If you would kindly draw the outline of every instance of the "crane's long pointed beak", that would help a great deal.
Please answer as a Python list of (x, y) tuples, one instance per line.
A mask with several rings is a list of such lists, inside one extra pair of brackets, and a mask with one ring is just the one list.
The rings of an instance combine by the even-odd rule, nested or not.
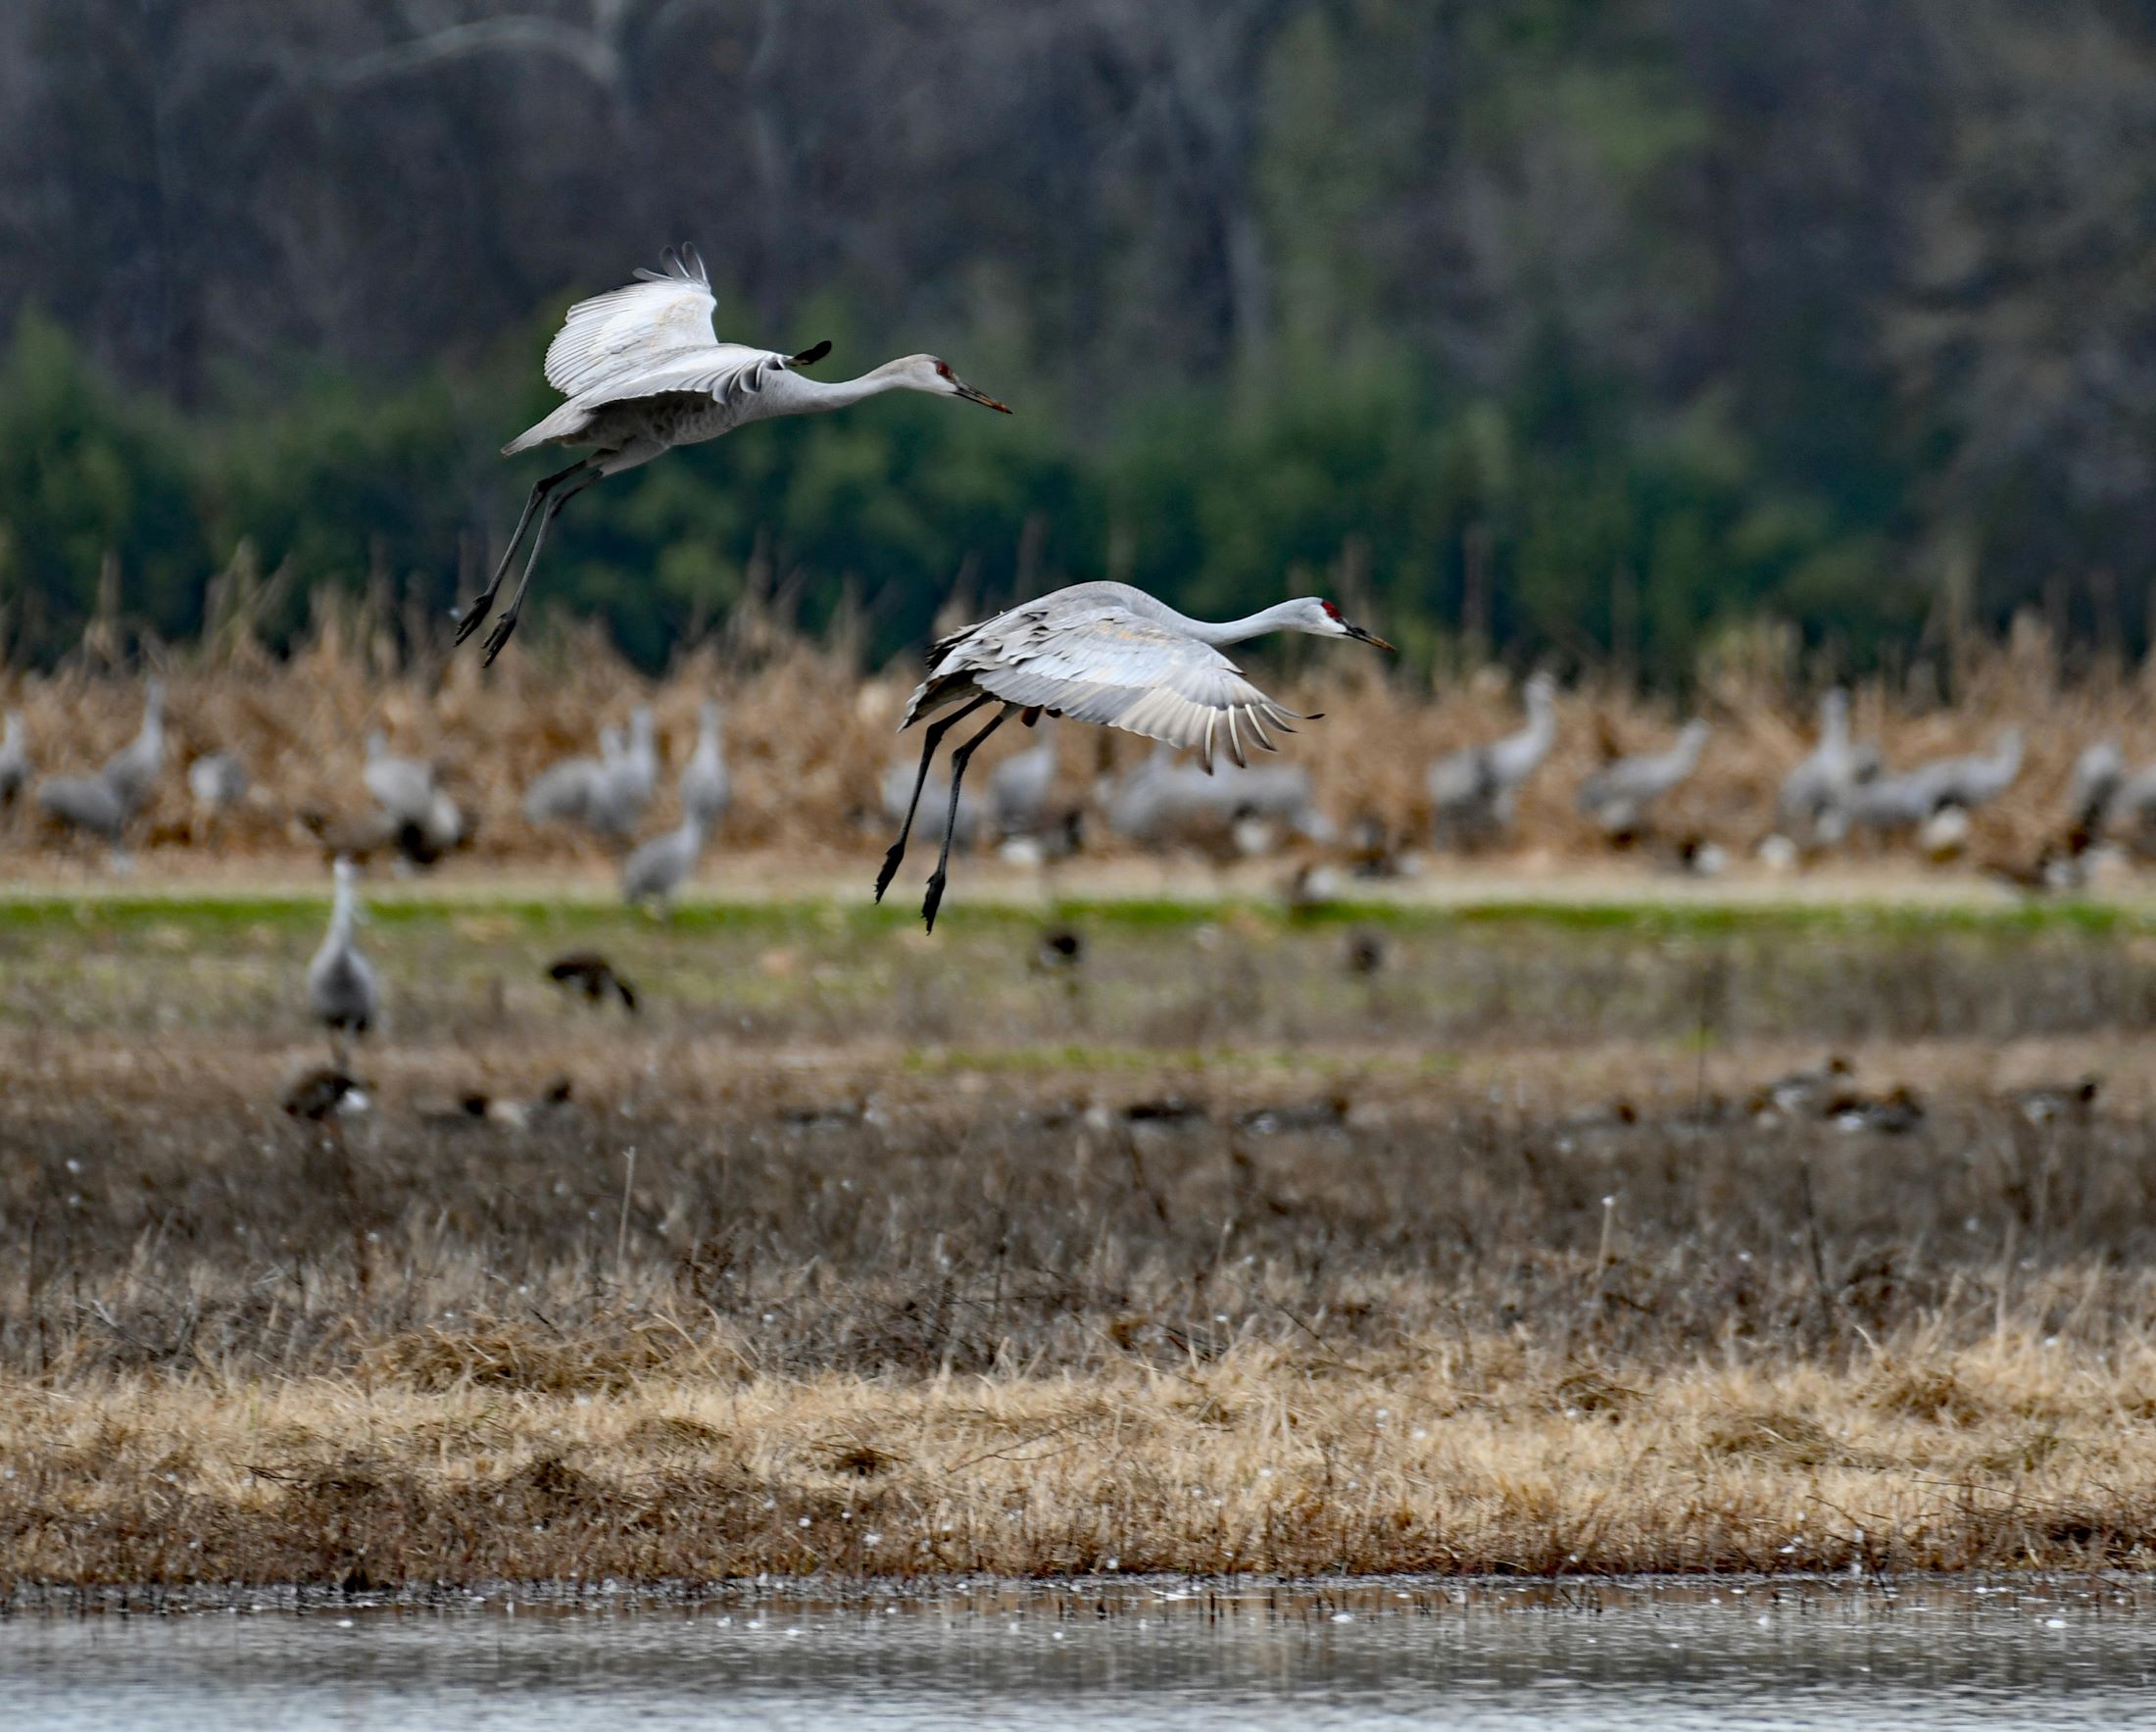
[(988, 408), (1007, 415), (1013, 413), (1006, 405), (960, 381), (957, 385), (957, 394), (963, 398)]
[(1395, 652), (1396, 647), (1365, 628), (1348, 621), (1342, 620), (1347, 632), (1351, 638), (1369, 643), (1375, 647), (1388, 652)]

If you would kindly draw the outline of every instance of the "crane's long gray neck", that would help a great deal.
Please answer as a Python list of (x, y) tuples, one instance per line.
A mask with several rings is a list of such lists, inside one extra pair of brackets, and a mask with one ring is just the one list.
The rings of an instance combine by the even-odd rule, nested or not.
[(1299, 628), (1302, 616), (1298, 602), (1288, 601), (1236, 620), (1219, 623), (1196, 620), (1163, 606), (1163, 612), (1172, 617), (1171, 622), (1192, 638), (1216, 646), (1232, 644), (1279, 630)]
[(335, 886), (331, 920), (326, 942), (329, 947), (346, 948), (350, 944), (357, 915), (357, 895), (355, 886), (348, 880), (339, 880)]
[(908, 379), (896, 360), (853, 379), (827, 382), (811, 379), (796, 371), (794, 389), (808, 399), (816, 410), (836, 410), (894, 389), (907, 388)]

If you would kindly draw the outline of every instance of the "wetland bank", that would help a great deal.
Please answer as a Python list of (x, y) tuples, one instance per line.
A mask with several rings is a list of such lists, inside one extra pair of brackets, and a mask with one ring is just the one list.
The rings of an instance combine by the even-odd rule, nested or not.
[[(2156, 961), (2146, 917), (2122, 908), (1274, 910), (1107, 903), (1037, 913), (958, 908), (931, 945), (892, 918), (838, 905), (692, 906), (667, 928), (593, 907), (385, 894), (366, 938), (390, 994), (389, 1027), (360, 1055), (372, 1108), (325, 1131), (278, 1110), (282, 1085), (321, 1054), (294, 1003), (320, 902), (269, 895), (6, 903), (0, 925), (0, 1575), (15, 1585), (291, 1583), (349, 1588), (512, 1579), (706, 1582), (751, 1576), (1679, 1572), (2147, 1567), (2156, 1542), (2156, 1095), (2148, 1064)], [(599, 947), (638, 985), (643, 1014), (596, 1014), (544, 981), (550, 956)], [(1838, 1053), (1850, 1068), (1810, 1100), (1777, 1105), (1761, 1089)], [(1078, 966), (1043, 965), (1037, 940), (1052, 922), (1084, 935)]]

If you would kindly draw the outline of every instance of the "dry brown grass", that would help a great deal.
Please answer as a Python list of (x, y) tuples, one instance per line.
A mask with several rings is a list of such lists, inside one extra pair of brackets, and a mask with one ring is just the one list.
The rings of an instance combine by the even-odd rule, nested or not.
[[(592, 750), (596, 729), (645, 700), (656, 706), (664, 760), (678, 767), (693, 746), (698, 702), (710, 693), (725, 700), (737, 793), (723, 847), (799, 865), (862, 857), (882, 845), (878, 783), (886, 764), (912, 751), (890, 732), (916, 670), (906, 665), (863, 678), (849, 655), (765, 627), (694, 652), (663, 681), (642, 678), (592, 633), (574, 630), (536, 650), (520, 643), (488, 672), (466, 655), (407, 666), (366, 614), (325, 609), (311, 639), (288, 659), (271, 658), (242, 636), (165, 660), (177, 763), (219, 746), (238, 750), (254, 770), (256, 795), (215, 839), (198, 832), (180, 774), (169, 773), (144, 832), (167, 868), (209, 856), (291, 865), (317, 846), (298, 814), (356, 815), (367, 807), (358, 779), (365, 731), (380, 725), (399, 751), (437, 761), (454, 795), (478, 820), (475, 855), (489, 864), (597, 862), (599, 850), (562, 829), (534, 830), (518, 817), (518, 792), (553, 758)], [(1890, 765), (1985, 745), (2008, 722), (2028, 731), (2028, 764), (2013, 793), (1978, 817), (1973, 856), (2024, 857), (2062, 829), (2064, 792), (2074, 754), (2099, 734), (2118, 737), (2135, 763), (2156, 759), (2156, 710), (2147, 676), (2098, 668), (2066, 677), (2038, 631), (2025, 627), (2009, 645), (1965, 655), (1951, 708), (1876, 680), (1856, 694), (1857, 729), (1882, 739)], [(1428, 684), (1387, 677), (1365, 659), (1299, 648), (1291, 673), (1264, 671), (1288, 702), (1326, 716), (1287, 745), (1292, 761), (1308, 766), (1336, 817), (1376, 815), (1395, 837), (1415, 840), (1429, 831), (1423, 769), (1441, 753), (1517, 726), (1517, 698), (1500, 672)], [(1702, 773), (1665, 804), (1661, 831), (1746, 848), (1770, 828), (1775, 789), (1812, 737), (1811, 704), (1757, 665), (1707, 670), (1696, 706), (1717, 727)], [(1572, 807), (1573, 791), (1611, 747), (1642, 751), (1666, 742), (1677, 714), (1590, 678), (1563, 697), (1558, 749), (1524, 794), (1507, 860), (1523, 867), (1606, 859), (1609, 848)], [(84, 659), (56, 674), (0, 681), (5, 704), (24, 709), (35, 762), (46, 771), (90, 767), (133, 732), (139, 690)], [(1061, 736), (1065, 798), (1085, 802), (1100, 771), (1137, 761), (1145, 742), (1075, 726)], [(0, 828), (0, 853), (25, 863), (53, 845), (51, 835), (27, 822)], [(1028, 742), (1015, 728), (984, 750), (983, 766)], [(1088, 852), (1117, 854), (1103, 823), (1093, 824)], [(671, 821), (663, 794), (649, 826)]]
[[(1399, 918), (1378, 976), (1347, 973), (1339, 925), (1241, 913), (1219, 920), (1093, 917), (1076, 979), (1030, 971), (1031, 922), (982, 915), (937, 936), (798, 911), (659, 925), (606, 910), (573, 915), (573, 942), (602, 945), (645, 990), (638, 1018), (563, 1002), (542, 976), (564, 915), (448, 905), (389, 912), (364, 934), (390, 993), (388, 1028), (359, 1056), (375, 1110), (326, 1132), (276, 1110), (283, 1080), (322, 1054), (292, 1009), (318, 909), (209, 900), (138, 911), (112, 901), (0, 910), (0, 1582), (403, 1583), (515, 1577), (708, 1578), (764, 1571), (1555, 1570), (2148, 1566), (2156, 1546), (2156, 956), (2145, 940), (2081, 924), (1711, 928)], [(1928, 1111), (1900, 1135), (1750, 1112), (1755, 1085), (1840, 1049), (1863, 1089), (1913, 1088)], [(2038, 1123), (2009, 1090), (2096, 1069), (2108, 1077), (2094, 1104)], [(517, 1122), (457, 1110), (470, 1088), (533, 1104), (559, 1075), (570, 1099)]]
[(2156, 1560), (2156, 1427), (2146, 1413), (2151, 1353), (2095, 1353), (2015, 1332), (1956, 1351), (1926, 1350), (1923, 1374), (1951, 1377), (1983, 1398), (1977, 1418), (1894, 1410), (1854, 1398), (1863, 1369), (1705, 1360), (1628, 1369), (1633, 1394), (1618, 1407), (1570, 1405), (1562, 1387), (1579, 1374), (1512, 1334), (1411, 1337), (1383, 1352), (1246, 1339), (1211, 1357), (1121, 1358), (1079, 1374), (1031, 1371), (907, 1378), (760, 1373), (709, 1350), (710, 1324), (682, 1315), (678, 1351), (625, 1387), (601, 1370), (574, 1392), (470, 1377), (441, 1388), (371, 1372), (291, 1379), (126, 1374), (55, 1386), (14, 1375), (0, 1389), (0, 1567), (16, 1583), (287, 1581), (353, 1586), (515, 1579), (711, 1580), (770, 1572), (864, 1575), (1399, 1571), (1552, 1573), (2145, 1567)]
[[(704, 1579), (768, 1572), (1549, 1571), (2144, 1566), (2156, 1561), (2155, 1146), (2145, 1090), (2041, 1138), (1985, 1092), (1996, 1049), (1923, 1068), (1934, 1107), (1925, 1128), (1897, 1139), (1698, 1116), (1684, 1058), (1632, 1051), (1572, 1070), (1529, 1054), (1456, 1079), (1373, 1078), (1335, 1128), (1246, 1130), (1251, 1106), (1301, 1103), (1342, 1083), (1271, 1069), (1172, 1077), (1195, 1117), (1133, 1119), (1164, 1081), (1147, 1073), (914, 1074), (745, 1061), (677, 1095), (602, 1093), (530, 1130), (439, 1120), (389, 1065), (378, 1112), (338, 1135), (285, 1123), (256, 1105), (275, 1073), (112, 1071), (93, 1099), (29, 1099), (20, 1067), (4, 1075), (0, 1322), (0, 1581), (385, 1584), (511, 1578)], [(1609, 1074), (1627, 1077), (1629, 1120), (1589, 1098)], [(634, 1048), (602, 1039), (586, 1078)], [(1772, 1049), (1717, 1059), (1766, 1074)]]

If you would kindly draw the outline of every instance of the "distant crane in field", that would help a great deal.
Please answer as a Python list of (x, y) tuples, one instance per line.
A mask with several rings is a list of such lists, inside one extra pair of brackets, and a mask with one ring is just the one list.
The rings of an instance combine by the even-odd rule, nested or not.
[(1879, 775), (1883, 767), (1876, 744), (1854, 742), (1849, 729), (1849, 694), (1838, 686), (1823, 694), (1820, 704), (1820, 733), (1812, 751), (1789, 770), (1778, 795), (1778, 813), (1781, 822), (1799, 837), (1825, 843), (1840, 841), (1850, 821), (1853, 789)]
[(165, 743), (163, 719), (166, 694), (163, 680), (152, 678), (147, 684), (143, 719), (136, 736), (108, 760), (99, 773), (122, 811), (123, 818), (131, 818), (146, 802), (163, 767)]
[(1583, 781), (1576, 800), (1581, 812), (1592, 819), (1607, 836), (1622, 837), (1636, 831), (1649, 805), (1687, 780), (1696, 768), (1709, 734), (1708, 723), (1697, 718), (1686, 723), (1675, 743), (1665, 751), (1618, 758)]
[(372, 966), (359, 951), (354, 940), (354, 928), (361, 916), (357, 886), (357, 869), (352, 861), (341, 857), (333, 864), (334, 898), (329, 927), (306, 973), (310, 1014), (330, 1031), (338, 1066), (344, 1064), (343, 1046), (346, 1037), (366, 1034), (380, 1015), (380, 989)]
[(465, 817), (449, 794), (437, 784), (434, 765), (391, 754), (385, 735), (377, 728), (367, 735), (363, 782), (396, 831), (401, 852), (417, 865), (429, 865), (465, 838)]
[(1519, 789), (1547, 757), (1556, 737), (1556, 679), (1544, 670), (1529, 677), (1522, 694), (1529, 717), (1524, 727), (1492, 743), (1461, 748), (1436, 761), (1428, 770), (1425, 782), (1435, 810), (1437, 840), (1478, 844), (1490, 840), (1511, 823)]
[(102, 839), (110, 850), (112, 867), (117, 871), (125, 871), (128, 863), (123, 844), (128, 813), (101, 776), (56, 775), (43, 778), (37, 785), (34, 798), (41, 813), (65, 827), (83, 831)]
[(624, 901), (632, 907), (649, 903), (662, 911), (695, 868), (706, 838), (706, 827), (700, 816), (690, 811), (676, 829), (663, 833), (640, 845), (623, 863), (621, 883)]
[(589, 796), (587, 817), (593, 829), (610, 840), (624, 841), (634, 832), (656, 789), (659, 768), (653, 710), (649, 705), (640, 705), (632, 712), (626, 744), (616, 751), (608, 751), (603, 758), (602, 768)]
[(574, 305), (546, 352), (544, 375), (568, 400), (503, 448), (506, 456), (548, 445), (592, 448), (592, 454), (535, 484), (489, 584), (460, 618), (456, 641), (465, 642), (493, 607), (518, 545), (530, 526), (530, 545), (517, 588), (485, 641), (485, 661), (491, 664), (514, 632), (548, 527), (569, 498), (601, 478), (642, 466), (674, 446), (712, 440), (750, 421), (835, 410), (896, 388), (955, 396), (1008, 414), (1006, 407), (963, 382), (944, 361), (926, 354), (896, 359), (856, 379), (823, 384), (795, 371), (820, 361), (830, 350), (826, 341), (792, 356), (716, 340), (712, 321), (715, 301), (705, 267), (692, 246), (667, 249), (662, 272), (637, 271), (634, 283)]
[(556, 760), (545, 767), (526, 787), (521, 806), (525, 821), (535, 824), (589, 818), (594, 796), (607, 767), (622, 749), (622, 737), (618, 728), (600, 728), (601, 757), (578, 755)]
[(192, 838), (220, 834), (224, 814), (246, 798), (250, 782), (245, 764), (230, 750), (220, 750), (196, 757), (188, 766), (187, 780), (194, 811), (189, 832)]
[(720, 708), (716, 700), (707, 699), (701, 705), (698, 742), (679, 777), (679, 797), (683, 812), (699, 815), (707, 829), (715, 829), (731, 805), (731, 782), (722, 748)]
[(18, 710), (7, 714), (4, 736), (0, 736), (0, 810), (10, 806), (29, 783), (31, 767), (24, 736), (24, 715)]
[(1286, 601), (1240, 619), (1217, 624), (1190, 619), (1134, 586), (1094, 580), (1058, 590), (944, 637), (929, 650), (929, 676), (911, 693), (900, 730), (931, 716), (906, 818), (878, 875), (874, 893), (879, 903), (901, 864), (935, 751), (952, 727), (984, 705), (1000, 704), (992, 719), (951, 753), (949, 809), (940, 859), (928, 882), (922, 913), (930, 931), (943, 894), (966, 764), (982, 743), (1014, 713), (1033, 722), (1043, 714), (1120, 728), (1181, 748), (1198, 748), (1208, 769), (1222, 735), (1236, 765), (1247, 766), (1244, 733), (1265, 750), (1275, 750), (1264, 724), (1292, 731), (1290, 720), (1315, 718), (1290, 712), (1250, 683), (1219, 648), (1277, 631), (1353, 638), (1391, 650), (1381, 637), (1346, 620), (1334, 603), (1314, 597)]

